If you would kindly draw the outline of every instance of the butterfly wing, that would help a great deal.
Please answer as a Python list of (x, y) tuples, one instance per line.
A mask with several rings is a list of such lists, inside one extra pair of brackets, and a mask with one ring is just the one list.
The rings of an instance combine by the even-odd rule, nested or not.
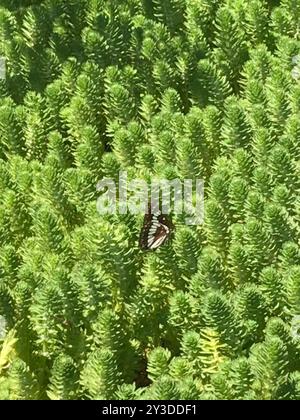
[(139, 244), (142, 249), (148, 249), (148, 237), (149, 233), (152, 223), (152, 215), (150, 214), (145, 214), (142, 228), (141, 229), (139, 241)]
[(159, 246), (163, 245), (168, 238), (169, 234), (169, 230), (168, 229), (164, 227), (160, 227), (157, 231), (154, 237), (150, 240), (149, 239), (148, 247), (153, 250), (158, 248)]
[(173, 226), (171, 222), (167, 216), (157, 213), (153, 214), (145, 214), (144, 221), (140, 236), (140, 240), (139, 243), (141, 248), (145, 250), (155, 250), (159, 247), (164, 244), (169, 237), (172, 230), (173, 230)]

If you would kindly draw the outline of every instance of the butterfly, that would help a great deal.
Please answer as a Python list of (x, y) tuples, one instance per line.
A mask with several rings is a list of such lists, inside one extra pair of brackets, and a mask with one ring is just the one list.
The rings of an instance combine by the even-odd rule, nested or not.
[(144, 215), (144, 220), (140, 235), (139, 244), (141, 249), (146, 250), (155, 250), (161, 246), (167, 241), (171, 234), (174, 229), (174, 227), (168, 215), (162, 214), (159, 212), (151, 213), (151, 208), (149, 205), (148, 213)]

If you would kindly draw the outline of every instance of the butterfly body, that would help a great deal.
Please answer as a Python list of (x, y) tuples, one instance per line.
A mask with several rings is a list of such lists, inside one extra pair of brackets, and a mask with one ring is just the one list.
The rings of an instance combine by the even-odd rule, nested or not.
[(145, 214), (143, 225), (140, 236), (139, 244), (142, 250), (156, 250), (166, 242), (174, 229), (174, 227), (168, 215), (166, 215), (159, 213), (153, 213), (149, 212), (148, 214)]

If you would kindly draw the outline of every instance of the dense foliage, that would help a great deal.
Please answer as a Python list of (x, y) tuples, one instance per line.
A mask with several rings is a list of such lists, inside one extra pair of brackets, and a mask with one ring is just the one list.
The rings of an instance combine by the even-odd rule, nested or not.
[[(297, 79), (297, 56), (300, 52), (300, 3), (293, 0), (0, 0), (0, 55), (7, 60), (7, 76), (0, 83), (0, 350), (0, 399), (300, 399), (300, 334), (295, 323), (300, 316), (300, 200), (300, 83)], [(203, 178), (205, 182), (205, 223), (200, 226), (186, 226), (177, 216), (175, 238), (156, 252), (144, 253), (137, 247), (142, 218), (134, 215), (98, 215), (96, 182), (103, 177), (117, 178), (120, 170), (127, 170), (129, 178)]]

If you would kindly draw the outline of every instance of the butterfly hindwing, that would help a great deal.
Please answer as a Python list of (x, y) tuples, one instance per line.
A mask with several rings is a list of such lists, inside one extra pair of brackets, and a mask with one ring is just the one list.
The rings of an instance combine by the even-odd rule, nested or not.
[(158, 213), (150, 213), (145, 214), (143, 226), (141, 231), (139, 244), (142, 249), (147, 250), (155, 250), (165, 243), (169, 237), (173, 228), (173, 226), (168, 216)]

